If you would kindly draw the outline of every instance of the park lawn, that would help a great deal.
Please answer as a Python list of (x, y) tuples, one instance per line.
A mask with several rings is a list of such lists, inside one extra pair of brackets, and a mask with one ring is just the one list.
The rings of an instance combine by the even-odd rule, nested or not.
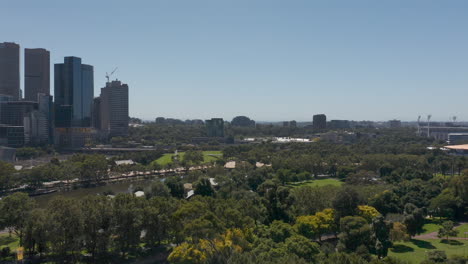
[(13, 234), (11, 236), (7, 233), (1, 233), (0, 236), (0, 249), (7, 247), (11, 247), (10, 248), (12, 251), (16, 249), (19, 245), (19, 238)]
[(464, 238), (465, 236), (465, 232), (467, 233), (466, 236), (468, 239), (468, 223), (466, 223), (462, 225), (455, 228), (455, 230), (459, 231), (458, 235), (457, 236), (457, 237)]
[(425, 259), (426, 259), (428, 251), (437, 250), (442, 250), (446, 252), (447, 256), (458, 255), (463, 255), (468, 245), (468, 240), (451, 240), (450, 243), (442, 243), (440, 239), (433, 239), (421, 240), (413, 239), (408, 242), (395, 242), (393, 248), (389, 249), (388, 256), (394, 257), (414, 263), (419, 263)]
[(441, 222), (430, 219), (426, 219), (426, 223), (423, 226), (423, 232), (420, 234), (428, 234), (434, 232), (438, 232), (438, 231), (441, 227), (440, 223)]
[[(438, 232), (441, 227), (440, 221), (436, 220), (428, 219), (426, 219), (426, 222), (423, 227), (423, 232), (420, 234), (428, 234), (434, 232)], [(457, 237), (464, 237), (464, 232), (468, 232), (468, 224), (464, 224), (454, 229), (459, 230), (459, 235), (458, 233)]]
[(325, 186), (327, 185), (340, 186), (344, 183), (343, 182), (337, 179), (333, 178), (325, 178), (327, 179), (323, 179), (311, 180), (305, 181), (292, 183), (288, 183), (287, 186), (290, 186), (295, 188), (298, 187), (306, 186), (319, 187)]
[[(203, 151), (203, 155), (204, 159), (203, 163), (207, 163), (215, 161), (219, 158), (222, 158), (222, 152), (220, 151)], [(163, 155), (163, 156), (156, 160), (157, 163), (163, 166), (172, 163), (172, 157), (175, 155), (172, 153), (168, 153)], [(178, 152), (179, 157), (179, 161), (183, 159), (185, 153), (183, 152)]]

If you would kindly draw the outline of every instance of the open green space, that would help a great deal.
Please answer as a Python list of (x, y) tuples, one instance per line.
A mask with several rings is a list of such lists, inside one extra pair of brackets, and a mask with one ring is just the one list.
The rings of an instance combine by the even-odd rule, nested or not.
[(11, 236), (7, 233), (1, 233), (0, 236), (0, 249), (7, 247), (10, 247), (11, 250), (15, 250), (18, 247), (19, 243), (19, 238), (16, 236), (12, 234)]
[(388, 255), (391, 256), (414, 263), (419, 263), (425, 259), (426, 259), (428, 252), (434, 250), (442, 250), (446, 252), (447, 256), (458, 255), (463, 256), (464, 254), (468, 254), (468, 240), (451, 240), (448, 242), (443, 241), (443, 242), (439, 239), (433, 239), (423, 240), (413, 239), (408, 242), (399, 242), (395, 243), (392, 249), (390, 249)]
[(327, 178), (323, 179), (320, 179), (304, 181), (300, 182), (289, 183), (286, 185), (293, 187), (310, 186), (319, 187), (329, 185), (337, 186), (341, 186), (343, 183), (343, 182), (337, 179), (333, 178)]
[(466, 223), (462, 225), (455, 228), (459, 232), (457, 237), (463, 237), (463, 238), (465, 237), (465, 233), (467, 233), (466, 236), (468, 239), (468, 223)]
[[(426, 222), (423, 227), (423, 232), (420, 234), (427, 234), (435, 232), (439, 232), (437, 231), (442, 227), (441, 224), (444, 220), (441, 221), (433, 219), (427, 219)], [(468, 232), (468, 224), (464, 224), (462, 225), (455, 228), (455, 229), (459, 231), (457, 238), (458, 237), (464, 237), (464, 233), (467, 232)]]
[[(203, 163), (207, 163), (215, 161), (220, 158), (222, 158), (222, 152), (220, 151), (203, 151), (203, 156), (204, 160)], [(163, 155), (163, 156), (156, 160), (157, 163), (164, 166), (170, 163), (172, 163), (172, 158), (175, 156), (174, 153), (168, 153)], [(183, 160), (184, 154), (186, 153), (182, 152), (178, 152), (178, 158), (179, 160)]]
[(426, 219), (426, 222), (423, 227), (423, 232), (420, 234), (428, 234), (433, 232), (437, 232), (441, 227), (440, 221), (438, 221), (430, 219)]

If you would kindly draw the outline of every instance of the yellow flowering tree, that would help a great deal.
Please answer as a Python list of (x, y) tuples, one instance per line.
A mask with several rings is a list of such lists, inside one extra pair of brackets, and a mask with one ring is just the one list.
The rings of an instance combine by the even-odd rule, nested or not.
[(368, 223), (371, 223), (374, 218), (380, 215), (380, 214), (374, 207), (367, 205), (359, 205), (358, 207), (359, 215), (367, 220)]

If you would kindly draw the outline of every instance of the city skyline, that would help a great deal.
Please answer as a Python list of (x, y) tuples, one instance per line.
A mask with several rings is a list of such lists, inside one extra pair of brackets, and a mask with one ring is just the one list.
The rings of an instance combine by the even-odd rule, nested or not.
[[(353, 6), (295, 1), (291, 6), (275, 1), (239, 2), (232, 4), (203, 1), (196, 5), (188, 3), (182, 7), (170, 3), (144, 2), (139, 6), (131, 6), (119, 1), (101, 13), (104, 4), (94, 3), (95, 10), (84, 10), (85, 5), (75, 7), (77, 15), (84, 11), (90, 21), (71, 22), (63, 19), (69, 8), (58, 2), (53, 4), (28, 2), (30, 8), (25, 9), (15, 2), (0, 11), (1, 21), (20, 16), (18, 24), (1, 29), (2, 41), (20, 44), (21, 56), (21, 86), (24, 92), (23, 66), (24, 48), (43, 48), (49, 50), (51, 66), (67, 56), (77, 56), (95, 67), (94, 95), (105, 85), (105, 73), (119, 67), (112, 79), (118, 79), (130, 85), (130, 116), (150, 120), (162, 116), (184, 119), (222, 117), (227, 120), (239, 115), (245, 115), (260, 121), (279, 121), (286, 120), (311, 121), (313, 114), (325, 113), (329, 119), (376, 120), (400, 119), (404, 121), (416, 120), (418, 115), (432, 114), (432, 120), (448, 121), (450, 116), (457, 116), (459, 121), (468, 120), (468, 109), (459, 108), (464, 102), (463, 92), (468, 88), (468, 35), (464, 29), (468, 24), (465, 14), (468, 4), (461, 1), (454, 1), (443, 7), (435, 2), (419, 1), (411, 3), (372, 3), (368, 1), (357, 1)], [(33, 32), (23, 34), (24, 28), (33, 20), (44, 29), (40, 34)], [(128, 15), (129, 19), (107, 23), (112, 16), (118, 17)], [(70, 33), (67, 37), (55, 33), (68, 28)], [(288, 7), (288, 12), (282, 12), (282, 7)], [(60, 19), (65, 23), (54, 23)]]

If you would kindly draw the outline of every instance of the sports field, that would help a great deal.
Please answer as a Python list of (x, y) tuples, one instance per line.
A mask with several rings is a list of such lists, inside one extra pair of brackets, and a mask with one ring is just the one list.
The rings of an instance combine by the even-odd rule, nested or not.
[[(203, 151), (203, 155), (204, 159), (203, 163), (207, 163), (215, 161), (220, 158), (222, 158), (222, 152), (220, 151)], [(160, 165), (166, 165), (172, 162), (172, 157), (175, 156), (174, 153), (167, 153), (155, 161)], [(179, 160), (183, 159), (185, 153), (183, 152), (179, 152), (178, 155)]]

